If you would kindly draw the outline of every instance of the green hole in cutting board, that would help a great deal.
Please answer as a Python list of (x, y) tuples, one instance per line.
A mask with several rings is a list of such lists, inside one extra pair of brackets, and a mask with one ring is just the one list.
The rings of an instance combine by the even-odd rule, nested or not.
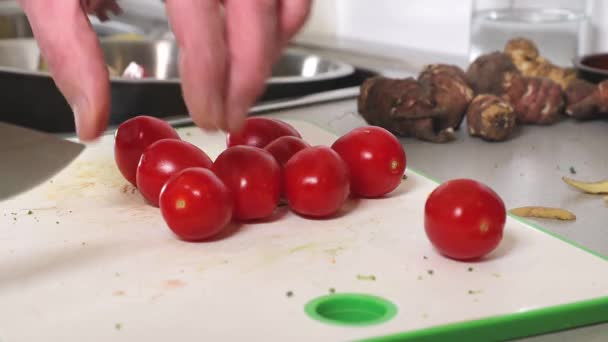
[(305, 307), (306, 313), (312, 318), (322, 322), (344, 325), (360, 326), (383, 323), (389, 320), (395, 316), (397, 312), (397, 307), (387, 300), (379, 297), (363, 294), (356, 294), (346, 293), (344, 294), (332, 294), (316, 298), (309, 302)]

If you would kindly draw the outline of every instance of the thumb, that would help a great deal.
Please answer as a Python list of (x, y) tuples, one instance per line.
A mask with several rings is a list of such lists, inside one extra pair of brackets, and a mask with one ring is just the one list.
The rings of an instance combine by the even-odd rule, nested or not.
[(86, 141), (98, 138), (106, 128), (109, 112), (109, 77), (97, 36), (93, 30), (82, 8), (79, 0), (46, 1), (32, 0), (21, 0), (19, 1), (27, 16), (42, 53), (57, 86), (70, 105), (74, 113), (76, 129), (80, 139)]

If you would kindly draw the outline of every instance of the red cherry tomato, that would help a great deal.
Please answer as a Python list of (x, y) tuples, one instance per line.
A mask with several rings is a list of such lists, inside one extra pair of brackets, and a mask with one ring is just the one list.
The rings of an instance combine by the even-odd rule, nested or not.
[(312, 146), (300, 138), (293, 136), (284, 136), (276, 139), (267, 145), (266, 145), (264, 149), (273, 155), (273, 156), (281, 166), (284, 166), (289, 159), (296, 153), (301, 150)]
[(228, 148), (217, 157), (213, 166), (213, 171), (227, 186), (231, 190), (235, 202), (234, 213), (235, 219), (243, 221), (267, 218), (273, 213), (279, 202), (281, 178), (281, 170), (279, 165), (270, 153), (257, 147), (241, 145)]
[(227, 147), (230, 147), (238, 145), (248, 145), (263, 148), (269, 143), (282, 136), (292, 136), (301, 137), (300, 133), (292, 126), (281, 120), (263, 117), (249, 117), (246, 121), (241, 131), (237, 133), (231, 133), (227, 134)]
[(479, 182), (468, 179), (455, 179), (444, 183), (437, 187), (429, 196), (425, 205), (425, 231), (430, 241), (440, 253), (451, 258), (464, 260), (471, 259), (477, 259), (493, 251), (499, 244), (502, 239), (506, 216), (505, 206), (501, 198), (489, 187)]
[(291, 159), (284, 166), (284, 181), (285, 193), (290, 209), (303, 216), (320, 217), (326, 217), (335, 214), (342, 207), (349, 195), (350, 183), (347, 165), (335, 151), (326, 146), (314, 146), (302, 150), (293, 155)]
[(116, 163), (121, 173), (131, 184), (136, 185), (136, 173), (139, 160), (144, 150), (151, 144), (162, 139), (180, 139), (179, 135), (173, 127), (166, 122), (160, 119), (148, 116), (138, 116), (123, 122), (118, 128), (115, 133), (115, 137), (114, 154)]
[(406, 157), (404, 149), (398, 139), (384, 128), (373, 126), (365, 126), (353, 130), (339, 138), (332, 144), (332, 148), (339, 154), (348, 165), (351, 179), (351, 190), (354, 195), (371, 198), (380, 197), (394, 190), (401, 182), (406, 166)]
[(171, 230), (180, 238), (187, 241), (201, 241), (212, 237), (219, 233), (228, 225), (232, 218), (233, 203), (229, 189), (225, 185), (210, 169), (194, 167), (185, 169), (177, 173), (169, 179), (163, 187), (159, 197), (160, 203), (160, 210), (163, 218)]
[(144, 152), (141, 157), (137, 170), (136, 180), (139, 191), (146, 200), (153, 205), (159, 206), (159, 195), (162, 188), (168, 179), (175, 174), (184, 169), (191, 167), (195, 167), (212, 168), (212, 161), (207, 154), (197, 147), (189, 143), (182, 140), (164, 139), (151, 144)]

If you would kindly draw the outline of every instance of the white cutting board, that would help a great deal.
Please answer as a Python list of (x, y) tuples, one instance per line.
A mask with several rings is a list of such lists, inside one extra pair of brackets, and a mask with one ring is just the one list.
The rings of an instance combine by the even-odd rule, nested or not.
[[(0, 205), (0, 341), (244, 341), (345, 341), (518, 312), (600, 297), (608, 295), (608, 262), (536, 229), (509, 218), (502, 244), (487, 260), (472, 264), (449, 260), (438, 255), (427, 240), (423, 228), (423, 208), (426, 197), (437, 184), (408, 170), (408, 179), (388, 198), (350, 203), (343, 215), (331, 220), (306, 220), (282, 208), (273, 221), (243, 226), (223, 239), (204, 243), (185, 243), (175, 238), (165, 225), (157, 208), (148, 207), (137, 192), (122, 179), (113, 161), (113, 135), (107, 135), (98, 143), (88, 147), (80, 157), (50, 182)], [(304, 311), (305, 304), (312, 299), (327, 294), (331, 287), (339, 292), (355, 292), (382, 296), (397, 305), (399, 314), (384, 324), (362, 327), (351, 327), (325, 324), (309, 318)], [(223, 150), (225, 141), (223, 134), (204, 134), (196, 128), (179, 129), (182, 138), (198, 145), (214, 158)], [(311, 144), (331, 144), (336, 137), (311, 124), (291, 121)], [(357, 279), (358, 275), (375, 275), (376, 281)]]

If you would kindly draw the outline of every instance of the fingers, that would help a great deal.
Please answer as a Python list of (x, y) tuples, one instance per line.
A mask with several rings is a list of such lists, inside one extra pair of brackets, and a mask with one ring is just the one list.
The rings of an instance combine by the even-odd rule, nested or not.
[(230, 62), (226, 102), (226, 111), (228, 130), (235, 131), (241, 128), (249, 109), (264, 89), (266, 80), (270, 75), (276, 49), (280, 41), (277, 16), (278, 10), (278, 2), (271, 0), (225, 0), (227, 37)]
[(166, 5), (170, 23), (180, 48), (180, 72), (184, 97), (193, 120), (199, 126), (206, 129), (214, 129), (219, 128), (234, 131), (240, 129), (250, 108), (265, 88), (266, 80), (270, 75), (273, 63), (280, 50), (302, 26), (308, 16), (310, 8), (310, 0), (288, 0), (280, 2), (276, 0), (250, 0), (246, 1), (224, 0), (225, 20), (222, 16), (220, 0), (167, 0)]
[(311, 0), (281, 0), (279, 10), (279, 18), (281, 37), (281, 44), (285, 46), (288, 42), (298, 31), (304, 24), (309, 16), (311, 4)]
[(180, 49), (180, 57), (179, 64), (183, 95), (193, 121), (200, 127), (210, 130), (225, 127), (224, 102), (227, 60), (226, 46), (220, 4), (218, 0), (167, 0), (166, 5), (170, 23)]
[(109, 85), (108, 72), (104, 62), (102, 52), (96, 35), (90, 25), (79, 0), (67, 0), (59, 1), (19, 0), (20, 4), (26, 13), (41, 50), (56, 84), (74, 111), (77, 133), (82, 140), (92, 140), (98, 137), (106, 129), (109, 110)]

